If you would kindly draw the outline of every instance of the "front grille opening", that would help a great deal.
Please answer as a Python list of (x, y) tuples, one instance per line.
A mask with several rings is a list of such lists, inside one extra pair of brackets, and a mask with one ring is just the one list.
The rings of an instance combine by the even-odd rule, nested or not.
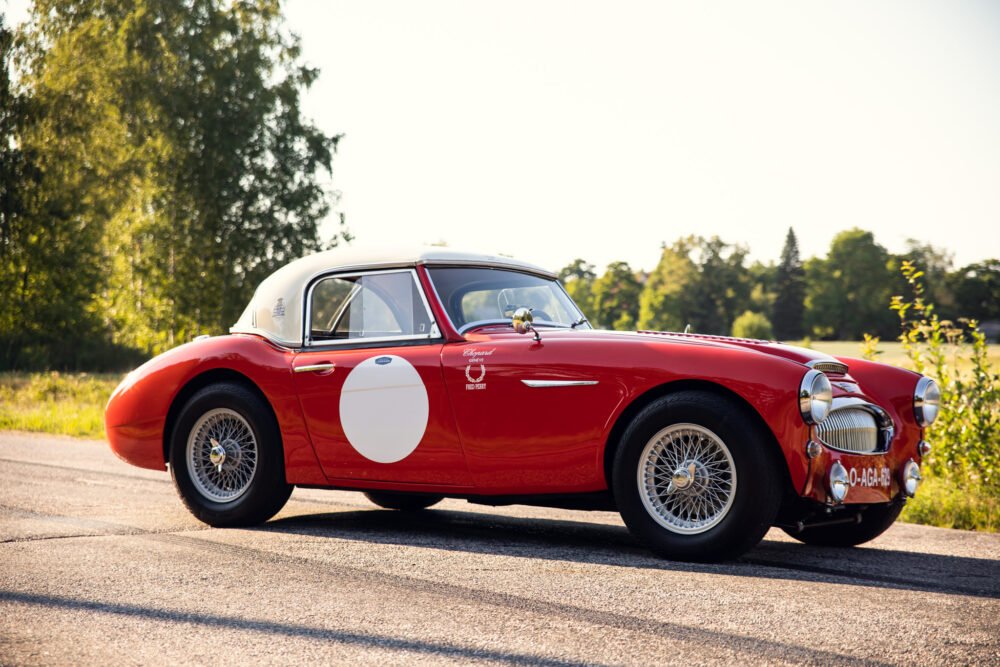
[(879, 428), (874, 415), (866, 409), (853, 407), (835, 410), (822, 422), (816, 426), (817, 436), (826, 444), (832, 448), (853, 453), (875, 453), (881, 451), (879, 433)]

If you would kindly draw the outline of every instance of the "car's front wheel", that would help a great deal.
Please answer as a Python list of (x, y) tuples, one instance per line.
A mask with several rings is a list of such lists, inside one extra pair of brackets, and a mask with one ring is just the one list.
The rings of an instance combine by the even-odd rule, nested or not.
[(613, 488), (616, 502), (628, 529), (660, 555), (676, 560), (717, 561), (736, 557), (758, 544), (775, 519), (781, 499), (781, 484), (772, 444), (743, 406), (730, 399), (703, 391), (682, 391), (659, 398), (640, 412), (624, 433), (613, 463)]
[(285, 480), (280, 430), (269, 406), (259, 395), (242, 385), (231, 383), (219, 383), (200, 389), (184, 405), (173, 428), (170, 446), (170, 468), (175, 485), (185, 505), (199, 520), (216, 527), (247, 526), (262, 523), (278, 512), (289, 499), (292, 488)]

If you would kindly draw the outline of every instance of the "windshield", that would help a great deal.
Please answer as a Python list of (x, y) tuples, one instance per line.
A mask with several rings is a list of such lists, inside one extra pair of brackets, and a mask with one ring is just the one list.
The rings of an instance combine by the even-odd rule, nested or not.
[(504, 269), (447, 267), (443, 268), (429, 268), (428, 272), (443, 306), (456, 329), (461, 332), (482, 324), (499, 323), (509, 324), (514, 311), (521, 307), (531, 308), (535, 324), (543, 326), (588, 327), (581, 312), (556, 280)]

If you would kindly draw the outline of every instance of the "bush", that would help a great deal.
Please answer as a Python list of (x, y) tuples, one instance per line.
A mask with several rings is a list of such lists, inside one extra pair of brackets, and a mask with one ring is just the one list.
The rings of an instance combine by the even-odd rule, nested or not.
[[(934, 450), (922, 467), (929, 478), (927, 500), (915, 501), (906, 514), (906, 518), (938, 525), (1000, 530), (1000, 518), (996, 509), (1000, 498), (1000, 375), (988, 357), (988, 348), (985, 337), (975, 320), (962, 321), (960, 326), (939, 318), (932, 303), (927, 302), (921, 273), (912, 262), (904, 261), (900, 269), (913, 291), (909, 297), (893, 296), (890, 308), (898, 314), (901, 328), (899, 339), (914, 369), (937, 380), (941, 390), (941, 403), (939, 418), (925, 433)], [(877, 339), (866, 337), (866, 356), (875, 356)], [(933, 508), (930, 504), (936, 498), (940, 502)], [(963, 372), (958, 369), (960, 365), (970, 367)]]
[(773, 338), (773, 331), (771, 322), (765, 315), (747, 310), (735, 319), (732, 328), (732, 334), (734, 337), (745, 338), (762, 339), (769, 340)]

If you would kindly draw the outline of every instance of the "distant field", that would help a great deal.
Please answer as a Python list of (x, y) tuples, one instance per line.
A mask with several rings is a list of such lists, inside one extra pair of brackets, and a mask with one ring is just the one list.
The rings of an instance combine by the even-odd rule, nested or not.
[[(810, 341), (807, 346), (818, 351), (837, 356), (862, 357), (862, 343), (855, 341)], [(880, 342), (877, 349), (882, 352), (875, 359), (880, 362), (908, 368), (912, 367), (902, 348), (902, 344), (898, 342)], [(1000, 345), (995, 344), (989, 346), (988, 358), (994, 368), (1000, 366)], [(949, 346), (949, 361), (961, 370), (965, 370), (969, 365), (968, 360), (962, 358), (954, 359), (955, 346)], [(794, 344), (803, 345), (802, 341)]]

